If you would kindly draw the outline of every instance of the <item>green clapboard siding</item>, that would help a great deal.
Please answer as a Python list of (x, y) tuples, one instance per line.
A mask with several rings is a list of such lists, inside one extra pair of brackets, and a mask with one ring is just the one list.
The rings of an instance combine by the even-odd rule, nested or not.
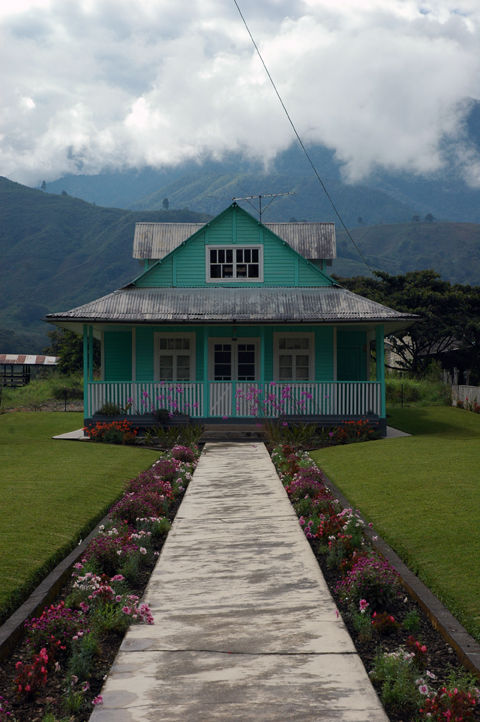
[[(134, 283), (139, 287), (201, 287), (214, 285), (206, 282), (206, 245), (255, 244), (264, 246), (263, 255), (264, 279), (261, 283), (249, 282), (253, 286), (320, 286), (331, 285), (331, 279), (293, 250), (289, 245), (267, 229), (261, 227), (257, 221), (238, 207), (230, 207), (206, 227), (189, 239), (137, 279)], [(245, 282), (223, 282), (215, 281), (215, 285), (227, 287), (245, 287)]]
[(131, 379), (132, 371), (132, 350), (131, 331), (106, 331), (104, 334), (104, 381), (127, 381)]
[(136, 286), (141, 288), (148, 287), (173, 287), (173, 254), (169, 254), (169, 255), (157, 263), (150, 269), (146, 271), (143, 275), (136, 279), (135, 284)]
[(340, 381), (358, 381), (367, 380), (366, 346), (367, 340), (365, 331), (339, 330), (337, 333), (337, 379)]

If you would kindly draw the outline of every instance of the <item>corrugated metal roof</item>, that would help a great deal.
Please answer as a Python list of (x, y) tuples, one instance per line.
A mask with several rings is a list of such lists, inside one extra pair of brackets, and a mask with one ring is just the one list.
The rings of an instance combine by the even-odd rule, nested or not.
[(47, 320), (55, 322), (69, 321), (78, 322), (172, 323), (259, 322), (269, 323), (280, 322), (313, 322), (317, 323), (374, 321), (394, 327), (407, 325), (415, 316), (399, 312), (353, 293), (341, 287), (290, 288), (219, 288), (146, 288), (126, 287), (101, 298), (66, 312), (49, 314)]
[(285, 223), (264, 223), (265, 226), (278, 236), (284, 240), (305, 258), (310, 259), (322, 259), (328, 260), (336, 258), (336, 247), (335, 224), (331, 223), (297, 222)]
[(138, 222), (135, 226), (133, 257), (140, 259), (161, 259), (177, 247), (184, 241), (205, 225), (204, 223), (171, 223), (149, 222)]
[(20, 354), (0, 354), (0, 365), (37, 365), (41, 366), (54, 365), (58, 364), (59, 357), (42, 355)]
[[(335, 227), (334, 223), (294, 222), (290, 223), (264, 223), (263, 225), (289, 244), (295, 250), (308, 259), (322, 259), (329, 260), (336, 257), (336, 246)], [(201, 223), (174, 223), (140, 222), (135, 227), (133, 257), (140, 259), (161, 259), (177, 247), (205, 225)]]

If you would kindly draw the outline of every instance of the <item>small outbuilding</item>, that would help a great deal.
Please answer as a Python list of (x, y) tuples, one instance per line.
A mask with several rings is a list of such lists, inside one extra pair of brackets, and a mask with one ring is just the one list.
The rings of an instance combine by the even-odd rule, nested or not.
[(58, 357), (52, 356), (25, 354), (0, 354), (0, 385), (4, 387), (19, 387), (28, 384), (33, 376), (41, 369), (48, 367), (55, 367), (58, 363)]

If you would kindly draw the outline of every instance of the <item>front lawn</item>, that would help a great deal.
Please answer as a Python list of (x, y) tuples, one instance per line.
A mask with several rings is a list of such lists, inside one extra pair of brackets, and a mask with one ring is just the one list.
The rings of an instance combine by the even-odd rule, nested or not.
[(158, 456), (157, 452), (134, 447), (54, 440), (52, 436), (81, 428), (84, 416), (80, 413), (17, 412), (4, 414), (0, 416), (0, 567), (0, 616), (15, 595), (43, 571), (79, 541), (121, 493), (127, 481), (152, 464)]
[(478, 569), (480, 554), (480, 415), (451, 407), (410, 408), (392, 410), (388, 424), (415, 435), (407, 437), (322, 449), (311, 453), (313, 458), (345, 495), (353, 506), (359, 509), (372, 522), (379, 533), (442, 600), (476, 638), (480, 640), (480, 576)]

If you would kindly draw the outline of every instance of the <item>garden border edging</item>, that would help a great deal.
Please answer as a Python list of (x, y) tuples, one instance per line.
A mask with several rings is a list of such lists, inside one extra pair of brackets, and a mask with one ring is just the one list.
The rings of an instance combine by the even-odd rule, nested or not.
[(99, 527), (106, 523), (107, 517), (104, 517), (80, 543), (60, 562), (53, 569), (38, 585), (23, 603), (7, 619), (0, 627), (0, 661), (4, 660), (11, 653), (23, 634), (24, 625), (27, 619), (42, 611), (47, 604), (53, 602), (62, 587), (66, 582), (76, 561), (82, 556), (90, 542), (99, 532)]
[[(461, 663), (480, 679), (480, 645), (431, 591), (407, 566), (398, 555), (368, 524), (363, 516), (358, 513), (365, 525), (365, 531), (373, 546), (392, 566), (398, 573), (403, 585), (409, 594), (416, 600), (428, 617), (432, 625), (455, 651)], [(327, 485), (339, 500), (344, 508), (353, 508), (349, 501), (322, 470)]]

